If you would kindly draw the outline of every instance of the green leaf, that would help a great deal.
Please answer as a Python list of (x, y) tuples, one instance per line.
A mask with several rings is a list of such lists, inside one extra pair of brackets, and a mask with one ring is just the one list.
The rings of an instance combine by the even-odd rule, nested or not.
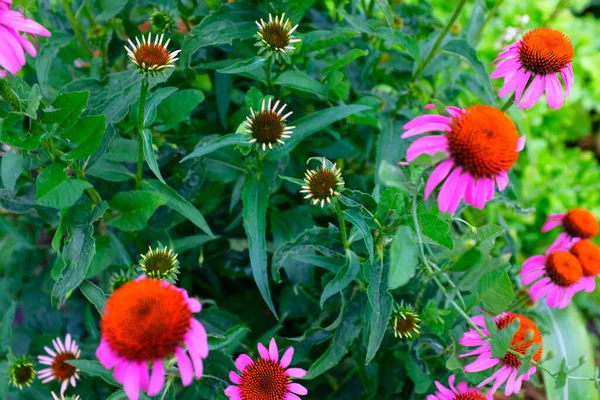
[(20, 153), (17, 149), (9, 149), (2, 157), (0, 161), (0, 175), (2, 180), (2, 184), (13, 193), (16, 183), (24, 168), (24, 160)]
[(250, 146), (248, 137), (238, 133), (230, 133), (232, 134), (227, 134), (220, 137), (215, 140), (197, 147), (194, 151), (183, 158), (180, 162), (183, 162), (191, 158), (197, 158), (215, 151), (221, 148), (234, 145), (245, 145)]
[(107, 181), (116, 182), (121, 182), (126, 181), (131, 179), (135, 179), (135, 175), (126, 167), (122, 164), (102, 159), (97, 162), (90, 168), (86, 170), (86, 175), (100, 178)]
[(373, 239), (368, 226), (362, 215), (359, 214), (356, 210), (352, 209), (348, 209), (343, 211), (344, 217), (358, 229), (364, 241), (371, 260), (373, 260), (374, 256), (374, 248)]
[(59, 134), (68, 130), (74, 126), (85, 109), (87, 105), (90, 93), (89, 91), (79, 91), (60, 94), (53, 103), (51, 108), (46, 110), (42, 122), (46, 124), (57, 124), (58, 126), (57, 130)]
[(346, 254), (346, 264), (340, 268), (335, 276), (325, 287), (321, 295), (320, 302), (321, 309), (329, 298), (345, 289), (356, 277), (360, 269), (360, 263), (356, 254), (349, 250)]
[(238, 74), (251, 71), (260, 68), (266, 64), (264, 57), (256, 56), (251, 58), (235, 62), (235, 63), (224, 68), (218, 69), (217, 72), (224, 74)]
[[(583, 357), (584, 363), (569, 375), (590, 378), (596, 376), (596, 367), (594, 361), (594, 347), (592, 343), (596, 340), (591, 336), (587, 322), (573, 303), (564, 309), (550, 309), (544, 306), (542, 307), (541, 314), (549, 320), (548, 333), (544, 332), (544, 358), (551, 351), (557, 353), (553, 359), (544, 362), (545, 368), (552, 372), (559, 371), (562, 360), (566, 360), (566, 368), (571, 369), (577, 366)], [(545, 389), (548, 400), (576, 399), (587, 400), (600, 400), (600, 393), (592, 380), (567, 379), (565, 386), (557, 388), (553, 383), (553, 378), (544, 372)]]
[(297, 70), (288, 70), (279, 75), (274, 83), (285, 87), (320, 96), (324, 98), (328, 96), (328, 88), (305, 73)]
[(409, 282), (416, 273), (416, 269), (419, 264), (418, 247), (416, 238), (414, 237), (412, 228), (408, 226), (403, 225), (399, 227), (390, 247), (390, 263), (388, 288), (393, 290), (404, 285)]
[(296, 127), (290, 139), (286, 140), (285, 144), (279, 149), (269, 152), (266, 158), (268, 160), (277, 160), (288, 154), (302, 141), (311, 135), (323, 129), (336, 122), (346, 118), (353, 114), (370, 109), (370, 107), (359, 105), (343, 105), (322, 110), (293, 122)]
[(42, 46), (35, 60), (35, 68), (37, 75), (37, 80), (43, 93), (47, 95), (49, 94), (49, 76), (53, 61), (57, 60), (57, 56), (61, 48), (68, 46), (75, 38), (75, 37), (69, 34), (61, 32), (54, 32), (52, 36), (48, 39), (48, 43)]
[(494, 322), (488, 317), (486, 319), (486, 324), (491, 334), (489, 340), (492, 352), (492, 356), (496, 358), (504, 358), (510, 348), (512, 340), (520, 325), (520, 321), (516, 319), (509, 325), (494, 334), (494, 330), (497, 329)]
[(492, 88), (489, 76), (485, 69), (484, 65), (478, 57), (474, 48), (465, 40), (453, 40), (444, 45), (442, 50), (459, 56), (465, 60), (473, 69), (475, 73), (475, 76), (483, 88), (486, 96), (483, 100), (492, 105), (497, 106), (497, 97)]
[(221, 350), (227, 348), (232, 352), (237, 348), (246, 337), (250, 331), (248, 327), (244, 325), (237, 325), (230, 329), (222, 335), (214, 336), (216, 335), (209, 335), (208, 339), (208, 343), (210, 351), (214, 351)]
[(145, 107), (144, 114), (144, 126), (149, 127), (152, 125), (156, 117), (157, 109), (161, 102), (177, 91), (178, 91), (178, 88), (172, 87), (168, 87), (164, 88), (161, 88), (152, 93), (148, 99)]
[(338, 70), (344, 67), (357, 59), (368, 55), (368, 51), (360, 49), (353, 49), (348, 52), (342, 56), (335, 58), (335, 62), (323, 69), (322, 74), (326, 75), (336, 70)]
[(308, 380), (316, 378), (339, 364), (339, 363), (348, 352), (350, 347), (354, 341), (359, 335), (362, 328), (364, 316), (365, 300), (364, 296), (356, 296), (346, 307), (340, 324), (337, 328), (331, 345), (310, 367), (304, 379)]
[(380, 347), (389, 323), (389, 321), (392, 310), (393, 297), (388, 293), (389, 281), (388, 283), (389, 272), (389, 264), (381, 260), (371, 265), (365, 264), (366, 274), (368, 284), (367, 293), (371, 310), (371, 317), (366, 327), (366, 332), (368, 335), (368, 339), (366, 359), (366, 365), (372, 361)]
[(148, 166), (154, 174), (159, 180), (161, 182), (166, 184), (161, 174), (153, 147), (152, 138), (152, 132), (148, 129), (144, 129), (142, 134), (143, 140), (143, 149), (144, 157)]
[(103, 315), (103, 312), (107, 298), (107, 295), (97, 286), (91, 282), (86, 280), (80, 284), (79, 288), (84, 295), (95, 307), (100, 315)]
[(389, 27), (393, 34), (395, 25), (394, 22), (394, 15), (392, 10), (387, 0), (376, 0), (377, 3), (379, 7), (382, 11)]
[(167, 203), (166, 197), (159, 193), (144, 191), (131, 191), (127, 192), (119, 192), (110, 202), (110, 208), (118, 213), (117, 217), (107, 221), (107, 225), (115, 227), (123, 231), (138, 231), (146, 228), (148, 220), (159, 206)]
[(267, 267), (266, 221), (266, 214), (269, 196), (269, 185), (263, 176), (249, 178), (244, 185), (242, 193), (243, 215), (243, 223), (248, 241), (251, 265), (254, 279), (264, 300), (273, 314), (278, 317), (270, 295)]
[(35, 197), (36, 203), (43, 206), (60, 209), (71, 207), (79, 200), (85, 189), (93, 187), (90, 183), (77, 179), (69, 179), (65, 170), (67, 166), (60, 162), (54, 162), (44, 169), (36, 179), (36, 183), (37, 189)]
[(238, 1), (223, 6), (217, 11), (206, 17), (186, 35), (183, 43), (181, 57), (182, 62), (189, 66), (192, 57), (200, 48), (221, 44), (231, 44), (233, 40), (250, 38), (258, 31), (254, 21), (258, 20), (261, 16), (256, 6), (245, 1)]
[(177, 192), (165, 184), (154, 180), (146, 180), (141, 187), (145, 190), (155, 192), (163, 196), (166, 201), (166, 205), (170, 208), (178, 212), (203, 231), (210, 236), (214, 236), (204, 217), (200, 211), (196, 209), (193, 205)]
[(0, 331), (0, 352), (5, 353), (11, 347), (12, 343), (12, 327), (15, 315), (16, 309), (16, 303), (11, 301), (9, 306), (4, 312), (1, 320)]
[(353, 38), (357, 37), (359, 33), (352, 29), (342, 28), (343, 29), (325, 30), (317, 30), (309, 32), (302, 37), (302, 44), (301, 53), (307, 54), (316, 51), (330, 48), (338, 44), (343, 43)]
[[(437, 243), (449, 249), (453, 249), (453, 242), (451, 236), (449, 235), (450, 225), (437, 215), (426, 213), (428, 212), (420, 212), (418, 215), (419, 224), (424, 235)], [(411, 224), (412, 226), (412, 219)]]
[(61, 136), (69, 142), (74, 143), (76, 147), (64, 155), (63, 159), (67, 160), (71, 160), (83, 158), (90, 156), (97, 150), (101, 142), (106, 129), (106, 117), (103, 115), (95, 115), (78, 119), (74, 126), (62, 135)]
[(379, 171), (378, 175), (379, 179), (384, 185), (397, 188), (406, 193), (410, 193), (414, 190), (413, 185), (410, 180), (410, 176), (402, 169), (396, 166), (389, 164), (387, 161), (383, 160), (379, 166)]
[(113, 377), (112, 373), (101, 365), (98, 361), (92, 360), (80, 359), (75, 360), (71, 360), (67, 361), (67, 363), (79, 369), (83, 374), (95, 377), (100, 377), (106, 382), (114, 386), (121, 386)]
[(484, 275), (477, 283), (472, 290), (475, 296), (474, 304), (480, 301), (483, 302), (485, 311), (495, 315), (499, 314), (505, 311), (515, 298), (513, 286), (507, 271), (503, 268), (497, 268)]
[(180, 123), (189, 119), (191, 113), (205, 98), (205, 97), (202, 91), (195, 89), (184, 89), (172, 94), (167, 98), (161, 102), (161, 107), (159, 108), (157, 113), (160, 120), (166, 123), (157, 127), (160, 131), (165, 131), (176, 128)]
[(100, 8), (102, 12), (95, 16), (100, 21), (105, 22), (112, 18), (116, 16), (127, 6), (128, 0), (99, 0), (100, 4)]

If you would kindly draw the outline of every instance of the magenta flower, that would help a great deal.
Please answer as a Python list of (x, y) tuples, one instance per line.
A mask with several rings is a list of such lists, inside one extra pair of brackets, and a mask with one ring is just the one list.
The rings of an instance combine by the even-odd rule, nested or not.
[(27, 19), (19, 12), (10, 10), (11, 0), (0, 0), (0, 69), (0, 76), (6, 76), (7, 71), (14, 75), (26, 64), (25, 51), (35, 58), (37, 53), (35, 48), (31, 42), (21, 35), (21, 33), (29, 34), (35, 37), (35, 35), (44, 36), (51, 36), (50, 32), (35, 21)]
[(48, 355), (42, 355), (38, 356), (39, 363), (48, 366), (38, 372), (38, 376), (43, 384), (56, 380), (60, 383), (60, 393), (64, 394), (68, 387), (69, 383), (75, 388), (76, 382), (80, 378), (78, 369), (67, 363), (67, 361), (80, 359), (81, 351), (75, 340), (72, 339), (70, 334), (67, 334), (64, 342), (58, 337), (52, 341), (53, 348), (43, 347)]
[(463, 199), (468, 204), (481, 209), (493, 198), (496, 184), (500, 191), (504, 190), (509, 183), (508, 172), (517, 161), (518, 154), (525, 146), (525, 136), (520, 137), (514, 124), (502, 111), (490, 106), (479, 105), (461, 109), (454, 107), (446, 107), (450, 116), (431, 114), (419, 116), (402, 127), (406, 130), (401, 138), (407, 138), (429, 132), (441, 131), (443, 135), (428, 135), (415, 140), (407, 150), (406, 161), (411, 162), (423, 154), (433, 155), (437, 153), (444, 153), (448, 158), (440, 163), (431, 174), (425, 188), (425, 199), (427, 200), (435, 188), (443, 182), (438, 198), (439, 211), (454, 213)]
[[(481, 337), (474, 328), (464, 333), (459, 342), (462, 346), (478, 348), (470, 352), (460, 355), (460, 358), (477, 356), (477, 359), (464, 367), (465, 372), (471, 373), (484, 371), (498, 367), (498, 369), (476, 387), (481, 388), (489, 383), (494, 382), (488, 396), (493, 395), (502, 384), (506, 383), (504, 394), (508, 396), (518, 393), (524, 380), (528, 380), (536, 372), (536, 368), (533, 364), (525, 374), (519, 375), (518, 371), (521, 365), (521, 358), (514, 353), (508, 352), (501, 358), (493, 358), (491, 347), (488, 341)], [(533, 357), (533, 361), (539, 362), (542, 356), (543, 350), (542, 344), (543, 340), (540, 331), (532, 320), (520, 314), (508, 313), (503, 313), (492, 319), (500, 331), (519, 319), (519, 327), (512, 339), (510, 346), (510, 350), (525, 356), (532, 345), (538, 345), (539, 347)], [(491, 334), (486, 328), (484, 316), (476, 316), (471, 319), (480, 329), (487, 338)]]
[(292, 360), (294, 352), (293, 347), (288, 348), (279, 361), (279, 352), (275, 339), (271, 339), (268, 349), (259, 342), (258, 349), (260, 356), (258, 360), (254, 361), (246, 354), (241, 355), (234, 361), (239, 373), (231, 371), (229, 376), (234, 385), (227, 386), (224, 393), (232, 400), (300, 400), (299, 395), (305, 395), (309, 392), (305, 387), (297, 383), (291, 382), (291, 378), (301, 378), (306, 375), (306, 371), (299, 368), (288, 368)]
[[(114, 370), (114, 378), (122, 384), (129, 399), (138, 400), (140, 390), (145, 392), (150, 396), (156, 396), (161, 392), (165, 381), (165, 361), (175, 356), (183, 385), (188, 386), (192, 383), (194, 376), (199, 380), (203, 373), (203, 359), (207, 358), (209, 352), (206, 332), (201, 323), (194, 318), (193, 314), (201, 311), (201, 304), (195, 299), (189, 297), (187, 292), (167, 282), (142, 277), (118, 288), (107, 301), (100, 326), (102, 335), (100, 344), (96, 351), (96, 357), (105, 368)], [(183, 348), (184, 344), (187, 349), (187, 355)], [(150, 374), (150, 364), (153, 370)]]
[(599, 232), (600, 228), (597, 218), (588, 210), (580, 208), (574, 208), (565, 213), (550, 214), (542, 227), (541, 232), (547, 232), (559, 226), (562, 226), (564, 231), (561, 235), (561, 238), (566, 237), (588, 239), (597, 236)]
[(449, 389), (447, 388), (437, 381), (434, 381), (438, 391), (435, 395), (428, 395), (426, 400), (492, 400), (492, 395), (485, 396), (479, 392), (476, 388), (469, 388), (466, 382), (462, 382), (455, 386), (454, 384), (456, 376), (455, 375), (451, 375), (448, 380)]
[[(545, 91), (549, 108), (558, 109), (562, 107), (565, 97), (569, 96), (574, 80), (571, 62), (574, 54), (573, 46), (568, 38), (561, 32), (546, 28), (539, 28), (529, 32), (519, 41), (504, 48), (494, 62), (499, 62), (494, 72), (490, 75), (490, 79), (504, 78), (504, 85), (499, 93), (499, 97), (504, 97), (515, 91), (515, 103), (522, 109), (529, 109), (537, 102)], [(558, 74), (562, 76), (566, 94), (564, 93)]]
[(529, 294), (533, 301), (537, 301), (546, 296), (546, 304), (552, 308), (565, 308), (570, 302), (575, 293), (583, 289), (581, 281), (583, 274), (583, 268), (580, 262), (576, 256), (569, 252), (571, 245), (571, 240), (568, 238), (563, 238), (559, 237), (556, 242), (551, 245), (545, 255), (538, 255), (528, 258), (524, 263), (520, 275), (523, 286), (532, 284), (529, 290)]
[(595, 278), (600, 276), (600, 248), (592, 241), (585, 239), (582, 240), (574, 239), (576, 241), (570, 249), (570, 253), (577, 257), (582, 266), (583, 276), (581, 280), (582, 289), (589, 293), (593, 292), (596, 287), (596, 283)]

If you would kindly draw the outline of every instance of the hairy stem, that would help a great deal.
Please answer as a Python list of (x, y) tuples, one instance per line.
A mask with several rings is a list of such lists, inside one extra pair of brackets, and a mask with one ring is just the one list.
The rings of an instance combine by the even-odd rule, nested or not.
[(143, 78), (140, 94), (138, 113), (138, 144), (139, 142), (138, 157), (137, 169), (136, 178), (136, 188), (141, 184), (143, 173), (144, 152), (143, 145), (143, 136), (145, 117), (145, 107), (146, 101), (149, 85), (147, 78)]
[(349, 245), (347, 239), (346, 225), (345, 224), (346, 222), (344, 216), (343, 218), (343, 213), (339, 204), (339, 202), (335, 201), (335, 210), (338, 216), (340, 228), (340, 232), (342, 244), (344, 248), (344, 249), (348, 249)]

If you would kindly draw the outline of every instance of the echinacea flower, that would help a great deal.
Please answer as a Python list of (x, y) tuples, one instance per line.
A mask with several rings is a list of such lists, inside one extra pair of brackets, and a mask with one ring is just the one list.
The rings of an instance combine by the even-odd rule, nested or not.
[(407, 138), (429, 132), (441, 131), (443, 135), (427, 135), (416, 140), (407, 148), (406, 161), (411, 162), (423, 154), (434, 155), (442, 152), (449, 157), (440, 163), (433, 171), (425, 187), (425, 199), (427, 200), (435, 188), (445, 180), (439, 193), (438, 206), (441, 212), (455, 213), (462, 198), (468, 204), (481, 209), (493, 198), (496, 185), (500, 191), (505, 189), (509, 182), (508, 172), (517, 161), (518, 153), (525, 147), (525, 136), (519, 136), (516, 126), (502, 111), (490, 106), (478, 105), (461, 109), (454, 107), (446, 107), (449, 116), (433, 114), (423, 115), (412, 120), (402, 127), (407, 131), (400, 137)]
[(284, 139), (288, 139), (293, 132), (295, 126), (286, 126), (285, 120), (293, 113), (291, 111), (282, 116), (283, 112), (288, 104), (283, 104), (279, 107), (280, 102), (278, 99), (273, 105), (270, 97), (266, 103), (264, 99), (262, 102), (261, 110), (255, 112), (251, 107), (250, 110), (251, 116), (247, 116), (244, 122), (246, 126), (246, 132), (253, 136), (249, 143), (255, 143), (265, 151), (267, 146), (272, 149), (273, 145), (284, 144)]
[(60, 394), (60, 397), (53, 392), (51, 392), (53, 399), (54, 400), (80, 400), (80, 396), (78, 395), (65, 396), (64, 394)]
[(152, 33), (149, 33), (147, 39), (142, 34), (142, 43), (136, 36), (136, 45), (128, 38), (128, 43), (132, 47), (124, 46), (134, 68), (141, 74), (145, 76), (156, 76), (162, 74), (164, 76), (169, 68), (175, 68), (174, 62), (178, 60), (177, 56), (181, 50), (177, 50), (172, 52), (168, 51), (169, 39), (163, 45), (164, 34), (159, 35), (157, 33), (153, 42), (152, 37)]
[(451, 375), (448, 380), (448, 384), (449, 388), (443, 386), (439, 381), (434, 381), (438, 391), (435, 395), (428, 395), (426, 400), (492, 400), (492, 395), (485, 396), (479, 392), (476, 388), (470, 388), (466, 382), (461, 382), (456, 385), (454, 384), (456, 377), (455, 375)]
[(266, 24), (263, 19), (255, 22), (259, 29), (256, 35), (257, 41), (255, 45), (259, 47), (258, 55), (267, 51), (266, 58), (273, 56), (276, 61), (280, 56), (289, 62), (288, 52), (295, 51), (294, 43), (300, 42), (300, 39), (294, 38), (293, 34), (299, 25), (292, 26), (289, 18), (285, 21), (285, 13), (280, 17), (276, 16), (274, 20), (271, 14), (269, 14), (269, 20)]
[[(138, 400), (140, 390), (151, 396), (159, 394), (164, 386), (166, 369), (165, 362), (174, 356), (176, 360), (183, 385), (188, 387), (192, 382), (194, 377), (201, 379), (203, 372), (203, 361), (208, 355), (207, 333), (201, 323), (192, 316), (201, 311), (200, 301), (189, 297), (187, 292), (165, 281), (141, 277), (120, 287), (109, 297), (100, 323), (101, 333), (101, 340), (95, 356), (106, 369), (114, 369), (115, 380), (122, 384), (129, 399)], [(184, 344), (187, 349), (187, 355), (183, 348)]]
[(168, 11), (164, 8), (153, 13), (150, 18), (150, 22), (153, 30), (158, 33), (170, 33), (173, 29), (176, 23), (173, 13)]
[(10, 362), (9, 371), (8, 376), (9, 374), (10, 382), (16, 387), (21, 389), (25, 386), (29, 386), (33, 383), (36, 373), (34, 365), (29, 358), (25, 357), (17, 357)]
[(125, 284), (136, 279), (137, 275), (133, 271), (132, 269), (123, 269), (111, 274), (109, 281), (109, 286), (111, 289), (112, 293)]
[[(507, 352), (502, 358), (495, 358), (492, 354), (491, 345), (474, 329), (465, 332), (459, 341), (462, 346), (471, 347), (477, 346), (476, 350), (460, 355), (460, 358), (477, 356), (476, 360), (465, 366), (464, 371), (470, 373), (484, 371), (499, 366), (497, 370), (476, 387), (480, 388), (493, 381), (494, 383), (487, 396), (493, 395), (502, 384), (506, 383), (504, 394), (508, 396), (519, 392), (523, 381), (528, 380), (536, 371), (536, 367), (532, 364), (525, 374), (518, 374), (522, 363), (521, 358), (516, 353), (526, 356), (530, 348), (535, 345), (539, 347), (531, 359), (535, 362), (539, 362), (543, 352), (543, 338), (536, 324), (530, 319), (522, 315), (513, 313), (502, 313), (493, 319), (499, 332), (510, 325), (518, 318), (519, 326), (511, 341), (509, 349), (513, 352)], [(484, 316), (476, 316), (471, 319), (486, 337), (491, 334), (486, 328)]]
[(36, 47), (21, 33), (29, 34), (35, 38), (36, 35), (48, 37), (52, 35), (48, 30), (38, 23), (25, 17), (22, 13), (15, 11), (9, 9), (13, 0), (0, 0), (0, 76), (6, 76), (7, 71), (14, 75), (26, 64), (25, 52), (29, 53), (33, 58), (37, 55)]
[(63, 343), (60, 337), (52, 340), (54, 348), (44, 347), (49, 356), (43, 355), (38, 356), (39, 363), (50, 367), (38, 371), (38, 376), (42, 383), (47, 383), (56, 379), (61, 384), (60, 393), (63, 394), (70, 383), (74, 388), (79, 377), (79, 370), (73, 366), (67, 363), (67, 361), (80, 359), (81, 351), (76, 342), (72, 339), (70, 334), (67, 334)]
[(177, 274), (179, 274), (179, 263), (177, 259), (178, 254), (174, 253), (172, 249), (160, 248), (153, 249), (149, 246), (149, 251), (145, 254), (140, 255), (142, 259), (139, 263), (140, 267), (140, 272), (149, 278), (166, 280), (171, 283), (175, 283), (177, 279)]
[(581, 280), (581, 285), (586, 292), (593, 292), (596, 287), (595, 277), (600, 276), (600, 248), (594, 243), (589, 240), (585, 239), (577, 241), (571, 248), (569, 253), (573, 254), (578, 259), (582, 266), (583, 276)]
[(600, 228), (597, 218), (588, 210), (580, 208), (573, 208), (566, 213), (550, 214), (542, 227), (541, 232), (546, 232), (562, 225), (564, 231), (560, 236), (568, 236), (575, 238), (589, 239), (598, 235)]
[[(499, 93), (499, 97), (504, 97), (515, 91), (515, 102), (522, 109), (529, 109), (537, 102), (545, 91), (549, 108), (558, 109), (562, 107), (565, 97), (569, 96), (573, 83), (573, 72), (571, 63), (574, 53), (573, 47), (569, 39), (561, 32), (547, 28), (539, 28), (528, 32), (522, 39), (504, 48), (497, 58), (496, 62), (502, 59), (498, 64), (495, 71), (491, 74), (489, 78), (504, 78), (504, 85)], [(564, 93), (558, 74), (562, 76), (566, 94)]]
[(401, 304), (394, 309), (391, 315), (391, 325), (395, 337), (400, 338), (412, 338), (416, 334), (420, 333), (420, 321), (419, 315), (415, 313), (412, 307), (413, 306)]
[(304, 183), (300, 192), (301, 193), (305, 194), (304, 199), (310, 199), (312, 205), (320, 204), (323, 208), (326, 202), (330, 205), (332, 198), (340, 195), (339, 191), (342, 189), (345, 183), (342, 178), (341, 174), (341, 170), (337, 168), (335, 163), (328, 167), (325, 157), (323, 159), (321, 168), (314, 170), (307, 170), (305, 174)]
[(532, 284), (529, 290), (529, 294), (532, 300), (537, 301), (546, 296), (546, 304), (552, 308), (565, 308), (570, 302), (572, 297), (583, 288), (581, 280), (583, 276), (583, 270), (582, 265), (576, 256), (569, 252), (570, 240), (560, 238), (550, 246), (545, 255), (538, 255), (530, 257), (524, 262), (520, 275), (523, 285), (527, 285)]
[(297, 395), (306, 395), (308, 390), (303, 386), (290, 380), (294, 378), (301, 378), (306, 375), (306, 371), (299, 368), (288, 368), (292, 360), (294, 352), (293, 347), (288, 348), (280, 359), (277, 345), (274, 338), (271, 338), (268, 350), (262, 343), (258, 343), (259, 359), (253, 360), (246, 354), (239, 355), (234, 364), (239, 372), (231, 371), (229, 377), (233, 384), (227, 387), (224, 393), (232, 400), (301, 400)]

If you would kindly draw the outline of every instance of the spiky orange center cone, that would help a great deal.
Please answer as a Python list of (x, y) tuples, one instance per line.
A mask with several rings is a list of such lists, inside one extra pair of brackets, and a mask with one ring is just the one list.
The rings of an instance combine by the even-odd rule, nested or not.
[(547, 257), (545, 266), (547, 274), (551, 281), (557, 285), (563, 287), (567, 287), (573, 285), (581, 279), (583, 275), (583, 270), (580, 261), (572, 254), (566, 251), (557, 251), (552, 253)]
[(54, 359), (50, 367), (53, 371), (54, 375), (58, 381), (63, 381), (72, 377), (76, 372), (76, 368), (65, 361), (68, 361), (77, 359), (76, 355), (66, 352), (68, 353), (59, 353)]
[(600, 228), (597, 218), (588, 210), (580, 208), (576, 208), (569, 210), (563, 220), (563, 226), (565, 230), (570, 236), (588, 239), (598, 235)]
[(553, 74), (559, 73), (565, 66), (571, 62), (574, 55), (573, 47), (568, 37), (561, 32), (547, 28), (539, 28), (529, 32), (521, 39), (519, 51), (519, 60), (526, 70), (542, 75)]
[(105, 312), (101, 322), (102, 335), (109, 343), (112, 350), (129, 361), (143, 361), (166, 358), (172, 356), (178, 346), (180, 346), (190, 328), (192, 314), (183, 294), (174, 287), (156, 279), (145, 279), (126, 283), (114, 292), (107, 302)]
[(584, 276), (596, 276), (600, 271), (600, 248), (594, 243), (589, 240), (579, 240), (570, 250), (570, 252), (577, 257), (581, 264)]
[(502, 111), (490, 106), (478, 105), (467, 107), (464, 114), (459, 117), (453, 119), (450, 132), (446, 133), (448, 140), (448, 149), (456, 164), (477, 178), (492, 178), (497, 176), (500, 172), (507, 171), (516, 163), (518, 156), (517, 147), (519, 136), (516, 126)]
[(290, 382), (289, 378), (282, 367), (277, 363), (272, 360), (265, 360), (261, 358), (245, 369), (241, 376), (242, 381), (239, 385), (243, 400), (283, 400), (288, 392), (287, 386)]
[[(509, 313), (496, 321), (496, 325), (499, 331), (503, 330), (505, 328), (518, 318), (520, 322), (519, 328), (513, 336), (510, 347), (513, 351), (525, 356), (532, 345), (536, 344), (540, 346), (534, 355), (532, 359), (536, 362), (540, 361), (543, 351), (542, 341), (543, 341), (541, 333), (535, 323), (530, 319), (522, 315), (513, 313)], [(519, 368), (521, 363), (520, 357), (508, 351), (502, 360), (504, 364), (512, 367)], [(528, 333), (530, 331), (533, 333)]]
[(456, 397), (454, 397), (454, 400), (486, 400), (486, 397), (480, 394), (477, 390), (473, 389), (471, 389), (468, 393), (460, 394), (456, 395)]
[(134, 54), (136, 62), (141, 66), (152, 67), (157, 66), (159, 67), (168, 65), (170, 62), (170, 52), (163, 45), (155, 43), (142, 43), (137, 49)]

